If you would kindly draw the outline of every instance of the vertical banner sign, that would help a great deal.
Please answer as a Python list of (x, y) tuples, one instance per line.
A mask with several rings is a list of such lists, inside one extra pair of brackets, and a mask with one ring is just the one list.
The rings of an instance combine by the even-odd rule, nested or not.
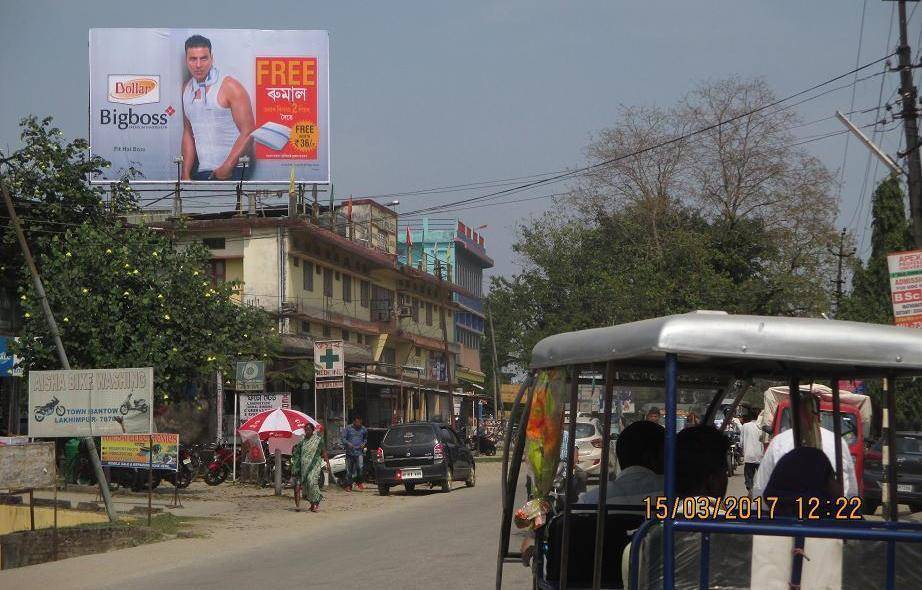
[(235, 181), (269, 183), (330, 183), (330, 52), (328, 31), (220, 29), (134, 29), (98, 28), (89, 31), (90, 118), (90, 152), (111, 162), (93, 182), (117, 181), (132, 168), (140, 174), (133, 182), (177, 182), (176, 158), (181, 156), (180, 181)]
[(122, 369), (108, 369), (33, 371), (29, 373), (28, 393), (29, 397), (29, 437), (77, 437), (116, 434), (149, 433), (152, 427), (153, 405), (153, 368), (126, 368)]
[(899, 252), (888, 255), (888, 265), (891, 293), (895, 324), (899, 326), (922, 328), (922, 250)]

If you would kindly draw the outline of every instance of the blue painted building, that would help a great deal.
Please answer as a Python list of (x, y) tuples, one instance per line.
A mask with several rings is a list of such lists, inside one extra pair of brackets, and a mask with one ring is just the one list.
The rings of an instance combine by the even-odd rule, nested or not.
[(463, 388), (478, 393), (483, 389), (484, 377), (480, 362), (480, 350), (486, 327), (483, 300), (483, 270), (493, 266), (493, 260), (486, 254), (484, 237), (458, 219), (445, 219), (433, 220), (424, 217), (421, 222), (411, 223), (398, 232), (398, 256), (400, 262), (435, 275), (441, 270), (442, 276), (451, 281), (453, 289), (453, 300), (457, 307), (454, 312), (454, 339), (461, 347), (460, 357), (456, 365), (456, 378)]

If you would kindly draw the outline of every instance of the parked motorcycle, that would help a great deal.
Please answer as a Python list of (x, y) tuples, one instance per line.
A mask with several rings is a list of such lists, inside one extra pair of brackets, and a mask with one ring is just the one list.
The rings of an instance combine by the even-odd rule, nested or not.
[(480, 453), (484, 455), (491, 456), (495, 455), (497, 450), (495, 438), (489, 435), (482, 435), (477, 438), (477, 448)]
[(221, 441), (215, 448), (213, 457), (207, 466), (203, 478), (207, 485), (214, 486), (221, 484), (230, 476), (235, 460), (239, 469), (242, 457), (242, 448), (238, 447), (236, 456), (231, 446), (225, 441)]
[(34, 414), (34, 418), (36, 422), (40, 422), (44, 420), (44, 418), (53, 414), (53, 413), (63, 417), (67, 409), (62, 405), (60, 403), (57, 397), (52, 397), (50, 401), (43, 405), (35, 407)]
[(743, 463), (743, 454), (740, 433), (734, 429), (728, 431), (727, 434), (730, 442), (730, 446), (727, 452), (727, 473), (728, 477), (732, 477), (735, 473), (735, 469)]
[(179, 459), (178, 468), (176, 472), (171, 471), (167, 472), (165, 479), (180, 489), (188, 487), (197, 475), (199, 467), (198, 462), (198, 457), (193, 454), (190, 448), (180, 443), (179, 452)]

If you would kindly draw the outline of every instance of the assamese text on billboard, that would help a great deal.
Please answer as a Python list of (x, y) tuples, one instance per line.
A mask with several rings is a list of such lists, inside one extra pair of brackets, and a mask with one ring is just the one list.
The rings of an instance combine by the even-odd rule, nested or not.
[(289, 182), (293, 172), (297, 182), (324, 183), (330, 182), (329, 36), (326, 31), (211, 29), (91, 29), (89, 37), (90, 57), (90, 152), (111, 162), (96, 181), (118, 180), (130, 170), (139, 171), (138, 180), (170, 182), (177, 181), (177, 158), (183, 157), (178, 173), (185, 181), (222, 181)]

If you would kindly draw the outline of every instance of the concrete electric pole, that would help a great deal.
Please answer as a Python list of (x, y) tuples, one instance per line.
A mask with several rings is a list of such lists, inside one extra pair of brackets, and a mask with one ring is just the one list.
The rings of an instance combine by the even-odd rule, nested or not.
[(917, 92), (913, 82), (911, 49), (908, 43), (906, 0), (899, 0), (898, 6), (899, 20), (900, 42), (897, 50), (901, 85), (900, 90), (906, 149), (901, 155), (907, 159), (909, 204), (914, 244), (916, 248), (922, 247), (922, 159), (920, 161), (918, 130)]

